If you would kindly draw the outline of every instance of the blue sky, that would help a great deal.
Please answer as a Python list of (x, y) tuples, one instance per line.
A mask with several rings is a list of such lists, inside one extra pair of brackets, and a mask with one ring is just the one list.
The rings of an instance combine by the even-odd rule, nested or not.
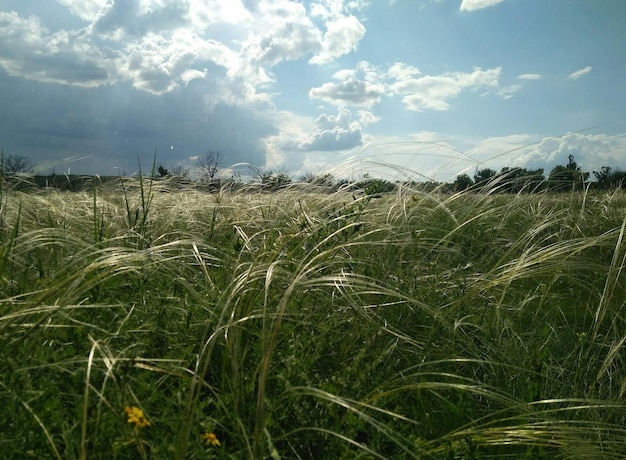
[(158, 163), (192, 169), (199, 154), (219, 150), (226, 176), (230, 165), (246, 163), (298, 177), (307, 172), (354, 178), (367, 172), (387, 177), (399, 174), (447, 181), (463, 171), (472, 175), (476, 168), (518, 166), (549, 170), (573, 156), (587, 172), (605, 165), (626, 169), (626, 3), (622, 0), (212, 0), (3, 0), (0, 12), (0, 141), (5, 153), (30, 156), (43, 172), (118, 174), (136, 172), (138, 161), (148, 170), (156, 150)]

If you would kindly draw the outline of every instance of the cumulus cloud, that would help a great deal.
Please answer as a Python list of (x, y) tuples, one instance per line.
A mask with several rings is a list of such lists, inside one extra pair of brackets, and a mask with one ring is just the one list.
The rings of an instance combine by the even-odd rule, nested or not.
[(101, 12), (97, 20), (93, 25), (93, 31), (97, 34), (112, 38), (118, 38), (123, 34), (127, 34), (140, 36), (157, 29), (161, 33), (183, 26), (188, 22), (189, 0), (182, 0), (161, 5), (145, 0), (125, 0), (127, 1), (109, 3)]
[(575, 71), (568, 75), (568, 79), (576, 80), (577, 79), (587, 74), (592, 70), (592, 66), (587, 66), (583, 68)]
[[(267, 91), (276, 81), (271, 69), (283, 61), (307, 59), (316, 64), (328, 63), (356, 49), (365, 32), (365, 27), (352, 13), (361, 9), (365, 4), (362, 0), (355, 0), (346, 3), (333, 0), (321, 0), (310, 5), (310, 11), (303, 3), (291, 0), (212, 2), (197, 0), (164, 1), (160, 0), (132, 0), (111, 2), (107, 0), (57, 0), (69, 13), (84, 21), (81, 28), (52, 32), (35, 16), (24, 18), (13, 12), (0, 14), (0, 64), (11, 76), (20, 76), (39, 81), (90, 87), (130, 81), (135, 88), (155, 94), (165, 94), (198, 79), (213, 78), (218, 85), (229, 87), (239, 86), (239, 90), (225, 91), (227, 95), (241, 94), (243, 103), (269, 98)], [(223, 67), (225, 72), (214, 75), (205, 71), (215, 65)], [(227, 31), (221, 26), (226, 23), (233, 26)]]
[(325, 64), (356, 49), (359, 43), (365, 34), (366, 29), (355, 16), (345, 16), (326, 22), (327, 31), (324, 34), (321, 43), (321, 51), (312, 58), (308, 61), (313, 64)]
[(372, 113), (368, 111), (362, 110), (356, 111), (359, 116), (359, 121), (361, 125), (365, 127), (371, 124), (379, 122), (381, 118), (376, 116)]
[(471, 72), (448, 72), (438, 75), (422, 75), (418, 68), (402, 63), (394, 63), (385, 70), (374, 66), (362, 60), (354, 69), (341, 69), (332, 76), (338, 82), (328, 82), (313, 88), (309, 92), (310, 98), (323, 100), (338, 106), (344, 106), (370, 108), (377, 104), (383, 96), (399, 95), (408, 110), (415, 111), (431, 110), (444, 111), (450, 108), (449, 100), (466, 91), (474, 91), (479, 89), (496, 94), (508, 100), (519, 88), (518, 86), (501, 87), (499, 83), (502, 68), (485, 69), (476, 68)]
[(85, 21), (91, 22), (97, 19), (97, 18), (110, 2), (110, 0), (55, 0), (60, 4), (64, 6), (74, 15)]
[(504, 0), (463, 0), (460, 7), (460, 11), (473, 11), (478, 10), (489, 7), (494, 6), (502, 2)]
[(522, 154), (518, 156), (518, 160), (522, 165), (537, 168), (543, 168), (547, 175), (556, 165), (566, 165), (570, 155), (573, 155), (579, 166), (586, 171), (596, 170), (603, 166), (616, 166), (622, 168), (626, 165), (621, 154), (626, 148), (626, 134), (617, 135), (574, 133), (568, 133), (563, 136), (555, 138), (546, 138), (524, 150)]
[(501, 67), (484, 70), (478, 68), (474, 69), (471, 73), (465, 72), (451, 72), (433, 76), (417, 76), (415, 71), (400, 73), (396, 74), (396, 80), (389, 88), (396, 94), (401, 95), (405, 106), (412, 111), (432, 110), (441, 111), (450, 109), (449, 99), (456, 97), (465, 90), (488, 89), (499, 91), (499, 79), (501, 72)]
[(38, 17), (20, 18), (16, 12), (0, 12), (0, 65), (12, 76), (22, 76), (31, 79), (49, 83), (62, 83), (88, 87), (98, 86), (107, 83), (110, 79), (111, 66), (107, 63), (105, 54), (86, 45), (86, 34), (85, 30), (73, 31), (59, 31), (51, 34)]
[(308, 151), (323, 151), (346, 150), (358, 146), (362, 144), (361, 124), (357, 121), (352, 120), (352, 115), (350, 111), (343, 107), (339, 107), (337, 115), (321, 114), (315, 121), (315, 128), (307, 137), (299, 143), (299, 148)]
[(310, 98), (319, 99), (337, 105), (346, 105), (370, 108), (380, 101), (381, 96), (385, 93), (385, 89), (383, 85), (369, 83), (365, 81), (354, 78), (349, 78), (337, 83), (331, 82), (325, 83), (319, 87), (313, 88), (309, 91)]
[(267, 27), (257, 33), (252, 30), (249, 34), (248, 39), (243, 43), (241, 53), (244, 58), (256, 63), (272, 66), (282, 61), (295, 60), (321, 50), (321, 33), (308, 16), (304, 4), (289, 2), (280, 2), (264, 7), (259, 13), (265, 16)]

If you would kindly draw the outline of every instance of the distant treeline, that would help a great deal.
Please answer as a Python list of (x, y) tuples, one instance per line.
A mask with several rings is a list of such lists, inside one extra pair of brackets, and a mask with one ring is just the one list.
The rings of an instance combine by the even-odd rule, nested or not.
[(108, 183), (113, 184), (120, 181), (120, 176), (63, 175), (56, 174), (44, 175), (14, 174), (16, 175), (5, 175), (4, 178), (7, 183), (13, 187), (19, 189), (27, 189), (38, 188), (42, 189), (49, 188), (66, 191), (80, 191), (88, 189)]
[(309, 173), (295, 182), (285, 172), (278, 173), (257, 171), (256, 179), (247, 183), (235, 178), (223, 179), (212, 176), (193, 179), (187, 175), (163, 174), (156, 176), (132, 177), (53, 174), (47, 175), (13, 174), (4, 174), (3, 179), (14, 188), (25, 189), (43, 189), (50, 188), (65, 191), (83, 191), (104, 185), (130, 187), (134, 187), (148, 184), (163, 192), (188, 189), (212, 192), (226, 188), (262, 192), (272, 192), (299, 185), (308, 185), (319, 191), (331, 193), (340, 190), (358, 191), (367, 195), (373, 195), (396, 191), (398, 187), (407, 187), (426, 192), (438, 191), (444, 193), (453, 193), (463, 191), (497, 193), (534, 193), (543, 191), (562, 192), (587, 189), (599, 190), (620, 189), (626, 186), (626, 171), (604, 166), (597, 171), (593, 171), (594, 180), (590, 181), (590, 173), (582, 171), (571, 155), (568, 164), (556, 166), (546, 177), (543, 169), (530, 169), (518, 167), (505, 167), (498, 172), (489, 168), (477, 169), (472, 177), (465, 173), (457, 175), (453, 182), (422, 181), (392, 181), (366, 176), (357, 181), (336, 178), (330, 174), (316, 175)]

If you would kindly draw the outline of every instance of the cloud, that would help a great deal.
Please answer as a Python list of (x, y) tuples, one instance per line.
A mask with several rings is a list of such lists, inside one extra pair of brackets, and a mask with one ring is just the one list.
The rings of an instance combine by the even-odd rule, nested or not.
[(102, 52), (92, 48), (86, 44), (87, 39), (85, 30), (71, 31), (62, 30), (52, 34), (41, 22), (39, 18), (33, 16), (23, 19), (14, 12), (0, 12), (0, 64), (10, 76), (18, 76), (49, 83), (73, 84), (78, 86), (91, 87), (102, 85), (111, 81), (111, 70)]
[(386, 74), (387, 77), (392, 78), (399, 80), (405, 80), (418, 77), (421, 73), (417, 68), (401, 62), (396, 62), (390, 66)]
[(419, 69), (404, 63), (397, 62), (389, 66), (386, 70), (375, 67), (365, 61), (360, 61), (354, 69), (343, 69), (336, 72), (332, 77), (339, 82), (328, 82), (313, 88), (309, 92), (310, 98), (323, 100), (338, 106), (343, 106), (370, 108), (379, 103), (383, 96), (400, 95), (407, 109), (413, 111), (431, 110), (444, 111), (450, 108), (449, 99), (456, 97), (465, 91), (471, 91), (482, 89), (508, 99), (518, 90), (520, 86), (500, 87), (499, 82), (501, 67), (484, 70), (476, 68), (471, 72), (449, 72), (438, 75), (422, 75)]
[(494, 6), (502, 2), (504, 0), (463, 0), (460, 7), (460, 11), (474, 11), (489, 7)]
[[(361, 0), (353, 0), (347, 3), (330, 0), (316, 1), (308, 12), (304, 3), (288, 0), (215, 2), (208, 5), (204, 0), (185, 0), (164, 2), (160, 0), (132, 0), (111, 2), (107, 0), (57, 0), (67, 13), (81, 19), (85, 24), (76, 29), (51, 32), (40, 18), (33, 16), (24, 18), (13, 12), (0, 14), (0, 65), (12, 76), (19, 76), (44, 82), (91, 87), (130, 81), (135, 88), (158, 95), (173, 91), (197, 79), (212, 79), (216, 85), (228, 88), (224, 93), (230, 103), (236, 95), (241, 96), (240, 104), (270, 99), (268, 91), (276, 81), (271, 69), (282, 62), (310, 58), (310, 63), (328, 63), (356, 49), (365, 32), (365, 27), (351, 12), (360, 10), (366, 3)], [(224, 68), (216, 74), (206, 73), (216, 65)], [(69, 24), (66, 17), (61, 23)], [(317, 8), (318, 15), (311, 13)]]
[(184, 26), (188, 22), (189, 0), (180, 0), (163, 5), (158, 4), (150, 5), (151, 1), (141, 0), (125, 0), (127, 1), (109, 3), (100, 13), (97, 20), (93, 25), (94, 33), (110, 38), (119, 38), (122, 33), (141, 37), (150, 31), (158, 31), (162, 33)]
[(524, 150), (517, 158), (521, 165), (536, 168), (543, 168), (547, 176), (556, 165), (567, 165), (569, 155), (573, 155), (579, 166), (585, 171), (591, 171), (596, 170), (603, 166), (615, 166), (621, 168), (626, 166), (622, 153), (626, 148), (626, 134), (613, 135), (601, 134), (568, 133), (556, 138), (546, 138)]
[(359, 121), (363, 127), (367, 126), (371, 124), (379, 122), (381, 118), (376, 116), (372, 113), (368, 111), (362, 110), (356, 111), (359, 116)]
[(130, 85), (105, 86), (97, 88), (85, 88), (74, 86), (51, 85), (20, 79), (3, 80), (3, 111), (0, 111), (0, 135), (6, 152), (26, 155), (38, 164), (56, 166), (57, 171), (67, 170), (68, 164), (63, 158), (90, 155), (89, 159), (81, 163), (71, 163), (72, 171), (79, 173), (119, 174), (115, 168), (131, 173), (137, 169), (137, 155), (145, 169), (150, 167), (156, 148), (159, 161), (169, 166), (195, 155), (201, 155), (210, 149), (222, 152), (225, 167), (238, 161), (262, 165), (266, 162), (266, 138), (277, 134), (278, 129), (273, 119), (252, 105), (236, 105), (218, 102), (209, 107), (206, 101), (216, 91), (207, 80), (194, 80), (184, 91), (176, 91), (157, 96), (145, 91), (138, 91)]
[(347, 150), (362, 144), (361, 124), (357, 121), (353, 121), (351, 112), (347, 109), (339, 106), (337, 115), (333, 115), (321, 114), (315, 121), (315, 127), (308, 137), (300, 142), (298, 146), (301, 149), (307, 151), (324, 151)]
[(110, 2), (110, 0), (84, 0), (80, 1), (74, 0), (55, 0), (60, 4), (66, 7), (69, 11), (72, 14), (87, 22), (91, 22), (97, 19), (101, 12)]
[(325, 64), (333, 61), (339, 57), (357, 49), (359, 43), (365, 34), (366, 30), (356, 17), (352, 16), (345, 16), (327, 22), (326, 25), (327, 30), (324, 34), (321, 43), (321, 51), (308, 61), (313, 64)]
[(328, 82), (317, 88), (312, 88), (309, 92), (310, 98), (319, 99), (337, 105), (344, 105), (370, 108), (379, 102), (381, 97), (385, 92), (384, 86), (370, 83), (354, 78), (349, 78), (338, 83)]
[(403, 96), (402, 100), (407, 108), (412, 111), (432, 110), (443, 111), (450, 109), (448, 100), (459, 95), (462, 91), (482, 88), (499, 90), (499, 79), (501, 72), (501, 67), (485, 70), (476, 67), (471, 73), (463, 72), (451, 72), (435, 76), (415, 76), (415, 71), (401, 73), (396, 76), (396, 80), (389, 88), (396, 94)]
[(573, 72), (572, 73), (568, 75), (568, 79), (576, 80), (577, 79), (585, 75), (591, 71), (592, 67), (591, 66), (587, 66), (583, 68)]
[(327, 20), (337, 18), (363, 9), (368, 6), (371, 0), (351, 0), (347, 1), (341, 0), (318, 0), (311, 3), (310, 8), (312, 17), (318, 17)]
[(307, 15), (306, 7), (302, 4), (282, 1), (270, 6), (259, 7), (260, 22), (268, 24), (259, 32), (250, 31), (248, 38), (242, 45), (241, 54), (244, 59), (260, 65), (273, 66), (283, 61), (297, 60), (309, 54), (317, 52), (321, 49), (322, 34)]
[(539, 80), (543, 78), (542, 75), (538, 74), (529, 73), (527, 74), (522, 74), (518, 76), (518, 79), (525, 80)]

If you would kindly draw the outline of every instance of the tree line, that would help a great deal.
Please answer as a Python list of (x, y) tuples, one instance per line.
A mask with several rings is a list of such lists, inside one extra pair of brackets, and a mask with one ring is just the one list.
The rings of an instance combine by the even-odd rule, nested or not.
[(489, 168), (477, 169), (472, 179), (468, 174), (459, 174), (451, 185), (452, 191), (477, 190), (488, 188), (493, 188), (503, 192), (518, 193), (523, 191), (534, 192), (545, 190), (560, 192), (575, 190), (581, 190), (586, 187), (603, 190), (610, 189), (621, 189), (626, 182), (626, 171), (608, 166), (603, 166), (597, 171), (593, 171), (594, 181), (590, 181), (590, 173), (581, 170), (573, 155), (569, 155), (567, 165), (556, 165), (546, 177), (542, 168), (536, 169), (530, 169), (518, 167), (505, 167), (499, 172)]
[[(360, 190), (369, 196), (394, 191), (399, 185), (406, 185), (428, 192), (435, 190), (446, 193), (466, 191), (511, 193), (548, 191), (563, 192), (588, 188), (601, 190), (620, 189), (626, 186), (626, 171), (608, 166), (592, 171), (594, 180), (590, 182), (590, 173), (582, 170), (571, 154), (566, 165), (556, 165), (546, 177), (543, 169), (530, 169), (519, 167), (504, 167), (499, 172), (490, 168), (476, 169), (472, 178), (466, 173), (458, 174), (452, 182), (423, 181), (417, 182), (394, 182), (365, 175), (359, 180), (338, 179), (328, 172), (320, 175), (307, 173), (295, 181), (285, 172), (277, 172), (250, 165), (248, 171), (252, 182), (245, 185), (263, 191), (278, 191), (295, 183), (306, 183), (331, 192), (343, 189)], [(166, 180), (177, 188), (190, 187), (213, 191), (227, 185), (232, 188), (243, 185), (241, 177), (238, 173), (224, 179), (221, 166), (222, 156), (219, 152), (210, 151), (197, 158), (193, 172), (181, 166), (168, 166), (156, 161), (150, 176), (156, 180)], [(72, 190), (82, 189), (93, 186), (94, 176), (42, 175), (32, 175), (37, 165), (26, 156), (13, 154), (5, 155), (3, 151), (0, 155), (0, 171), (4, 179), (23, 184)], [(118, 176), (96, 177), (99, 183), (117, 180)]]

